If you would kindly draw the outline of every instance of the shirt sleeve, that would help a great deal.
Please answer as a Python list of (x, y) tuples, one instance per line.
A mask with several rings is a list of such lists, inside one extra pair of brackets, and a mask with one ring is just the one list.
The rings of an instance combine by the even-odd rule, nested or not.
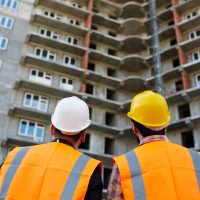
[(106, 200), (124, 200), (124, 199), (121, 186), (121, 182), (119, 170), (116, 164), (113, 167), (113, 168), (109, 184), (108, 189), (107, 197)]
[(101, 172), (100, 165), (98, 165), (94, 171), (90, 179), (89, 186), (88, 184), (88, 189), (86, 193), (85, 200), (102, 200), (102, 196), (103, 184), (101, 176)]

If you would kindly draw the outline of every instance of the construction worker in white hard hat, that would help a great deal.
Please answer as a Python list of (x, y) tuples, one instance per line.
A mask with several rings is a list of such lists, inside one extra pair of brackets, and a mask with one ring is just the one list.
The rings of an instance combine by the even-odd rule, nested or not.
[(102, 200), (102, 190), (103, 186), (101, 176), (101, 162), (97, 160), (85, 155), (77, 150), (77, 149), (81, 142), (84, 142), (86, 133), (86, 129), (91, 123), (89, 116), (89, 110), (87, 104), (76, 96), (65, 98), (59, 101), (51, 118), (52, 123), (50, 129), (51, 134), (53, 138), (52, 142), (44, 144), (28, 147), (16, 148), (8, 154), (1, 168), (0, 185), (0, 199), (33, 200)]
[(196, 151), (182, 147), (169, 141), (166, 135), (166, 130), (170, 120), (170, 115), (167, 103), (164, 97), (157, 93), (150, 91), (144, 91), (133, 98), (130, 108), (130, 110), (127, 115), (131, 119), (132, 129), (139, 142), (139, 146), (127, 153), (123, 155), (118, 156), (113, 159), (114, 163), (108, 190), (107, 200), (178, 200), (200, 200), (200, 156)]

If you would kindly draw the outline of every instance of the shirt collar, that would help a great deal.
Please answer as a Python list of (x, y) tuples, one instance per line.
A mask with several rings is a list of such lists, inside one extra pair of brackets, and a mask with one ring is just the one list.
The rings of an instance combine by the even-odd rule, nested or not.
[(150, 135), (152, 136), (148, 136), (144, 138), (140, 141), (139, 145), (142, 145), (146, 143), (158, 141), (169, 141), (168, 137), (165, 135)]

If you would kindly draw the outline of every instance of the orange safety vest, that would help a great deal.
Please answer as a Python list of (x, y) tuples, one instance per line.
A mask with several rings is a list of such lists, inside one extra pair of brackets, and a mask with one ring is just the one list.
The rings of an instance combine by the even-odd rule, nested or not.
[(122, 191), (125, 200), (178, 200), (176, 199), (185, 200), (200, 200), (200, 156), (197, 152), (172, 143), (167, 141), (158, 141), (144, 144), (125, 154), (114, 158), (115, 163), (118, 167), (120, 174)]
[(1, 169), (0, 184), (0, 199), (13, 200), (15, 199), (22, 200), (83, 200), (85, 197), (91, 176), (96, 168), (101, 162), (87, 156), (67, 145), (61, 143), (53, 142), (51, 143), (43, 144), (30, 147), (16, 148), (8, 154)]

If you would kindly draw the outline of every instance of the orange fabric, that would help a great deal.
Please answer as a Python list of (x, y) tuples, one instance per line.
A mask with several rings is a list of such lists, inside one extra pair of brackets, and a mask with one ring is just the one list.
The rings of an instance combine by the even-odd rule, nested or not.
[[(136, 148), (134, 151), (138, 159), (141, 171), (144, 184), (144, 188), (146, 195), (146, 200), (175, 200), (179, 199), (184, 200), (195, 200), (200, 199), (200, 189), (198, 188), (198, 184), (194, 167), (192, 158), (189, 152), (186, 148), (180, 146), (166, 141), (160, 141), (148, 143)], [(119, 169), (120, 173), (122, 189), (125, 200), (135, 199), (133, 189), (130, 171), (124, 154), (115, 158), (114, 159)]]
[[(60, 199), (65, 185), (70, 173), (72, 170), (77, 160), (82, 154), (81, 152), (77, 151), (71, 147), (61, 143), (52, 142), (54, 143), (47, 143), (49, 144), (38, 145), (31, 147), (25, 156), (16, 173), (12, 181), (7, 194), (6, 199), (35, 200), (55, 200)], [(97, 165), (101, 162), (91, 158), (83, 171), (73, 199), (74, 200), (80, 200), (84, 199), (86, 193), (90, 178)], [(2, 166), (3, 170), (3, 176), (0, 178), (1, 184), (4, 177), (7, 169), (10, 165), (15, 154), (11, 152), (6, 160), (4, 165)], [(77, 190), (81, 188), (81, 192)]]
[(9, 167), (9, 165), (12, 161), (16, 154), (20, 148), (18, 147), (17, 147), (12, 151), (10, 152), (6, 158), (2, 167), (1, 168), (0, 183), (0, 188), (2, 187), (3, 181), (5, 177), (5, 173), (6, 174)]

